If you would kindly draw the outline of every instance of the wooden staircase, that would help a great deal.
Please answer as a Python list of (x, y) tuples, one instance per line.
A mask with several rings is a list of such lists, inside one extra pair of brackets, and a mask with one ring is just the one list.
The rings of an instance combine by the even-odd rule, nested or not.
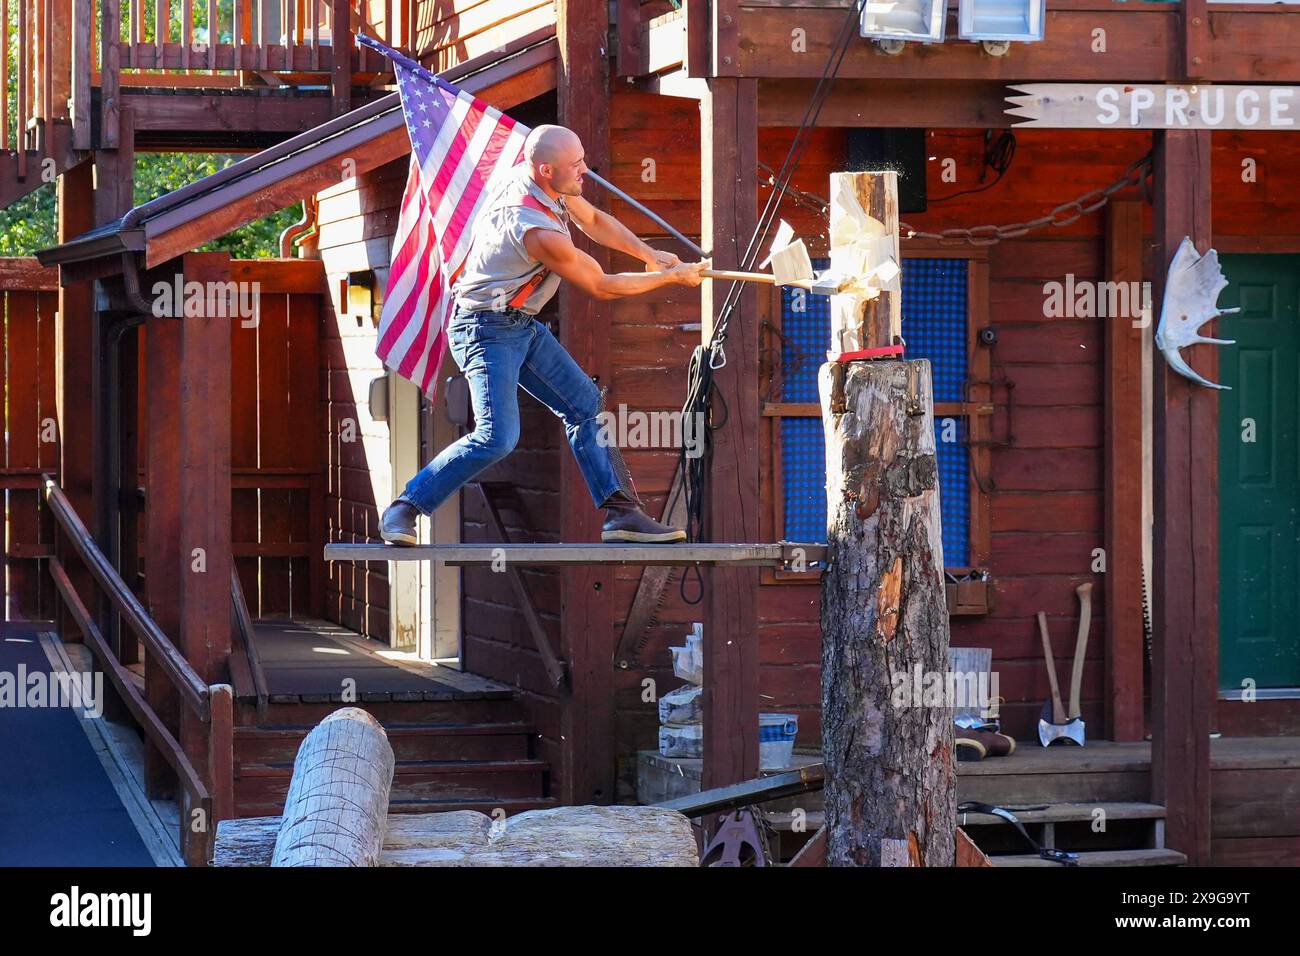
[[(1164, 847), (1165, 807), (1147, 803), (1054, 803), (1041, 810), (1012, 810), (1033, 838), (1042, 846), (1078, 852), (1078, 866), (1159, 866), (1180, 865), (1186, 862), (1184, 854)], [(1036, 854), (1023, 852), (1027, 847), (1013, 827), (999, 817), (981, 814), (963, 814), (958, 822), (989, 857), (994, 866), (1023, 867), (1060, 867), (1060, 863), (1044, 860)]]
[[(515, 700), (371, 701), (358, 704), (383, 723), (396, 758), (389, 812), (425, 812), (468, 809), (490, 814), (498, 808), (508, 813), (557, 805), (549, 790), (549, 763), (535, 758), (533, 728), (522, 719), (519, 706)], [(339, 707), (339, 703), (272, 704), (258, 724), (236, 727), (234, 737), (235, 760), (234, 779), (236, 815), (240, 817), (280, 815), (288, 789), (298, 745), (319, 719)]]
[[(1040, 845), (1079, 853), (1078, 866), (1168, 866), (1186, 863), (1184, 854), (1164, 847), (1165, 807), (1148, 802), (1150, 795), (1150, 759), (1148, 749), (1097, 741), (1082, 749), (1071, 747), (1044, 748), (1022, 741), (1012, 756), (959, 764), (958, 801), (974, 800), (1010, 809)], [(969, 814), (959, 818), (959, 823), (996, 866), (1060, 866), (1033, 853), (1013, 826), (996, 816)], [(1047, 805), (1041, 810), (1017, 809)]]

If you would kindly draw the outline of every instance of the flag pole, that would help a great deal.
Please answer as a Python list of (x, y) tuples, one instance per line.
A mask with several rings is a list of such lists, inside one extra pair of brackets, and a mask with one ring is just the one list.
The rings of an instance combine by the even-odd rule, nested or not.
[[(695, 243), (657, 214), (592, 170), (588, 170), (586, 177), (599, 186), (628, 204), (664, 229), (702, 259), (707, 257), (706, 253)], [(359, 42), (388, 58), (396, 64), (453, 93), (460, 93), (457, 87), (433, 73), (419, 63), (379, 41), (358, 31), (355, 36)]]
[(595, 183), (633, 207), (651, 220), (665, 229), (703, 260), (708, 255), (696, 244), (658, 215), (592, 170), (588, 170), (585, 175)]

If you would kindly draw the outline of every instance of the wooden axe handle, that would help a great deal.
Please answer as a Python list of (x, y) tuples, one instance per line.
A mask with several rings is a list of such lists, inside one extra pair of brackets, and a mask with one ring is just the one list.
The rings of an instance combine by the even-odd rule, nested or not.
[[(707, 278), (711, 278), (736, 281), (746, 281), (772, 285), (777, 284), (774, 276), (770, 274), (738, 271), (705, 269), (701, 271), (701, 275)], [(799, 280), (792, 280), (779, 284), (785, 286), (796, 287), (811, 291), (814, 279), (801, 279)]]
[(1076, 590), (1080, 603), (1080, 614), (1071, 679), (1070, 704), (1068, 715), (1070, 719), (1080, 716), (1080, 699), (1083, 668), (1090, 628), (1091, 608), (1090, 603), (1093, 584), (1089, 582), (1079, 586)]
[(1059, 725), (1066, 723), (1065, 709), (1061, 698), (1045, 612), (1039, 611), (1037, 617), (1051, 689), (1053, 709), (1053, 723)]
[(738, 271), (707, 269), (701, 271), (700, 275), (711, 278), (739, 281), (747, 281), (768, 284), (775, 284), (774, 276), (769, 274)]

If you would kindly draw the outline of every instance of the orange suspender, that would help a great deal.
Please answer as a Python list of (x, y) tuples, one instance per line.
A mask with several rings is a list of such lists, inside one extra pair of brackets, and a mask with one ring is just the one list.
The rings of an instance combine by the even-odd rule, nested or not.
[[(544, 268), (524, 284), (509, 301), (508, 305), (512, 308), (519, 308), (550, 275), (550, 269)], [(562, 225), (562, 221), (551, 209), (531, 195), (525, 194), (519, 204), (526, 207), (545, 213)], [(450, 280), (449, 287), (453, 287), (464, 269), (464, 265), (468, 258), (468, 251), (465, 259), (452, 275)]]

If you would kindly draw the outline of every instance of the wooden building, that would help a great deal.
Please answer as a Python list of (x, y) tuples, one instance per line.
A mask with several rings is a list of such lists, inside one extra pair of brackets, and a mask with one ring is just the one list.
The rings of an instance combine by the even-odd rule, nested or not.
[[(386, 63), (353, 43), (359, 25), (526, 123), (561, 122), (582, 135), (588, 164), (710, 249), (718, 267), (736, 267), (852, 6), (845, 0), (620, 0), (613, 23), (605, 0), (433, 0), (207, 5), (232, 39), (209, 48), (104, 1), (102, 17), (127, 17), (129, 43), (107, 28), (92, 64), (101, 17), (87, 0), (62, 0), (44, 26), (72, 37), (17, 106), (23, 143), (8, 141), (0, 198), (20, 196), (46, 156), (59, 172), (61, 246), (5, 267), (7, 381), (10, 435), (26, 436), (53, 415), (59, 441), (10, 444), (4, 477), (14, 507), (7, 559), (10, 615), (61, 618), (64, 640), (100, 641), (151, 744), (150, 785), (181, 788), (219, 817), (275, 812), (302, 729), (336, 705), (339, 672), (302, 656), (295, 628), (373, 664), (359, 698), (400, 738), (394, 809), (636, 800), (639, 755), (656, 747), (656, 697), (675, 685), (667, 648), (700, 620), (707, 650), (704, 787), (758, 776), (758, 712), (796, 713), (801, 749), (820, 746), (819, 572), (723, 565), (672, 578), (652, 622), (624, 641), (643, 569), (606, 564), (505, 573), (411, 562), (323, 562), (324, 543), (375, 541), (378, 515), (411, 474), (468, 421), (450, 361), (434, 403), (378, 364), (373, 348), (410, 145)], [(1293, 5), (1057, 0), (1049, 5), (1044, 39), (995, 57), (976, 43), (909, 44), (895, 56), (853, 32), (780, 211), (819, 259), (828, 254), (824, 203), (831, 171), (887, 162), (904, 170), (904, 338), (936, 365), (936, 420), (956, 438), (940, 450), (953, 645), (992, 648), (1004, 726), (1023, 743), (1015, 756), (964, 772), (959, 792), (976, 798), (1154, 806), (1168, 846), (1195, 863), (1300, 863), (1300, 647), (1295, 626), (1296, 394), (1300, 196), (1290, 181), (1300, 143), (1283, 121), (1247, 129), (1020, 128), (1006, 110), (1010, 84), (1245, 84), (1282, 89), (1299, 82), (1300, 13)], [(815, 375), (828, 341), (817, 305), (749, 288), (732, 323), (717, 383), (727, 422), (714, 433), (705, 541), (814, 540), (825, 507)], [(706, 287), (598, 303), (565, 288), (544, 315), (617, 409), (680, 410), (691, 351), (710, 330), (724, 289)], [(512, 456), (434, 516), (436, 542), (596, 542), (600, 523), (552, 416), (525, 395), (523, 439)], [(1215, 393), (1172, 374), (1152, 343), (1166, 268), (1184, 235), (1223, 254), (1227, 304), (1244, 308), (1217, 328), (1239, 345), (1187, 349), (1190, 365), (1234, 390)], [(1034, 615), (1043, 610), (1064, 657), (1086, 581), (1097, 599), (1083, 681), (1083, 714), (1095, 745), (1036, 764), (1035, 724), (1048, 688)], [(258, 151), (221, 173), (133, 209), (127, 188), (133, 152), (196, 145)], [(211, 313), (159, 318), (143, 293), (182, 274), (185, 281), (260, 283), (260, 320)], [(239, 226), (305, 198), (309, 214), (278, 260), (246, 261), (194, 250)], [(1151, 320), (1089, 312), (1073, 289), (1152, 283)], [(677, 448), (626, 449), (638, 489), (657, 513), (673, 482)], [(662, 249), (685, 250), (631, 207), (590, 190), (588, 195)], [(1144, 637), (1143, 563), (1150, 573), (1151, 642)], [(404, 653), (400, 668), (384, 662), (375, 645)], [(638, 266), (598, 252), (611, 271)]]

